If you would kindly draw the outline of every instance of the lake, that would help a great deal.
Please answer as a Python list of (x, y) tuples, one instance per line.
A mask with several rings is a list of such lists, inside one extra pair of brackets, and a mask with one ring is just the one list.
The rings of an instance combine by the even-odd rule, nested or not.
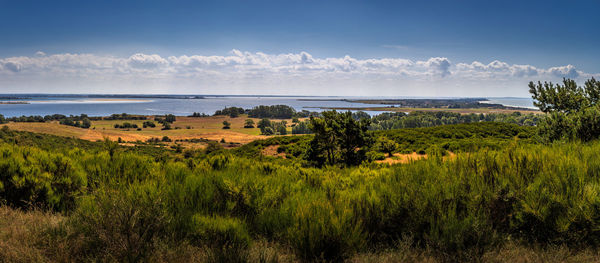
[[(380, 105), (347, 102), (339, 100), (346, 99), (403, 99), (412, 97), (300, 97), (268, 96), (204, 96), (200, 99), (190, 99), (185, 96), (166, 95), (158, 97), (129, 95), (125, 97), (108, 95), (104, 97), (96, 95), (89, 97), (82, 95), (45, 95), (35, 94), (1, 95), (0, 97), (22, 97), (18, 99), (11, 99), (10, 102), (25, 102), (29, 104), (0, 104), (0, 113), (6, 117), (37, 115), (41, 116), (55, 114), (73, 115), (86, 114), (90, 116), (106, 116), (118, 113), (124, 113), (146, 115), (157, 115), (172, 114), (180, 116), (198, 112), (212, 115), (215, 111), (234, 106), (247, 109), (260, 105), (287, 105), (292, 107), (296, 110), (323, 111), (318, 107), (363, 107), (386, 106)], [(532, 100), (528, 98), (489, 98), (489, 102), (510, 106), (533, 107)], [(374, 115), (381, 113), (380, 111), (370, 111), (369, 114)], [(0, 101), (10, 101), (1, 98)]]

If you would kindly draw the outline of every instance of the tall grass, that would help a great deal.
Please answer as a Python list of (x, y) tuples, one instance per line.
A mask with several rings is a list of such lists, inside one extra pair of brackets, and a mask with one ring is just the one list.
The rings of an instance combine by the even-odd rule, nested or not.
[[(357, 254), (396, 248), (399, 241), (408, 239), (411, 247), (418, 251), (430, 251), (434, 257), (451, 261), (480, 260), (504, 245), (513, 242), (538, 245), (542, 247), (567, 246), (571, 249), (597, 249), (600, 241), (600, 143), (558, 143), (550, 145), (523, 144), (517, 140), (500, 149), (484, 149), (474, 152), (457, 154), (453, 159), (444, 159), (433, 151), (431, 158), (394, 166), (370, 164), (352, 168), (326, 167), (321, 169), (307, 168), (292, 162), (274, 162), (224, 154), (182, 161), (157, 161), (151, 157), (118, 151), (111, 157), (106, 151), (92, 152), (76, 150), (60, 153), (52, 153), (36, 148), (4, 145), (0, 147), (2, 167), (14, 167), (0, 171), (2, 184), (0, 197), (10, 204), (21, 204), (6, 191), (8, 185), (24, 193), (37, 193), (23, 197), (61, 209), (68, 217), (65, 223), (81, 251), (98, 260), (145, 261), (162, 244), (185, 244), (206, 249), (212, 260), (248, 261), (253, 240), (265, 240), (290, 248), (302, 261), (343, 261)], [(20, 180), (33, 180), (31, 184), (16, 184)], [(69, 197), (73, 205), (60, 204)], [(34, 189), (47, 189), (40, 194)]]

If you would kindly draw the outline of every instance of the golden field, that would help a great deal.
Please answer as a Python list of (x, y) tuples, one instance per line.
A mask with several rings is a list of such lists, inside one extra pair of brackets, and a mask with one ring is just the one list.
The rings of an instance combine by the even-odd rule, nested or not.
[[(152, 138), (161, 138), (167, 135), (171, 140), (204, 139), (219, 141), (223, 139), (228, 143), (237, 143), (244, 144), (259, 139), (267, 138), (268, 137), (260, 134), (260, 129), (256, 128), (244, 128), (244, 121), (249, 118), (245, 115), (234, 118), (227, 116), (193, 117), (177, 117), (177, 119), (172, 125), (172, 130), (161, 130), (162, 125), (155, 122), (156, 128), (129, 129), (122, 129), (114, 128), (115, 124), (131, 123), (141, 127), (145, 120), (108, 120), (92, 121), (92, 126), (88, 129), (79, 128), (60, 124), (57, 122), (33, 123), (19, 122), (11, 122), (6, 124), (10, 129), (78, 138), (93, 141), (102, 140), (105, 138), (112, 140), (118, 140), (118, 138), (125, 142), (145, 141)], [(231, 129), (223, 129), (223, 121), (227, 121), (231, 123)], [(288, 132), (291, 133), (291, 119), (288, 119)], [(252, 118), (256, 124), (261, 119)], [(183, 144), (187, 147), (194, 147), (185, 143)], [(147, 120), (152, 120), (153, 116), (149, 116)]]

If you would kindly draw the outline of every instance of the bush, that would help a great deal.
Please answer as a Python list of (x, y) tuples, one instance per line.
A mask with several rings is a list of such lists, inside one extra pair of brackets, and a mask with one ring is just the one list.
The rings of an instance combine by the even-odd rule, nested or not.
[(374, 151), (370, 151), (366, 153), (367, 160), (372, 161), (380, 160), (384, 160), (386, 158), (384, 153)]
[(244, 128), (254, 128), (254, 124), (255, 124), (253, 120), (251, 119), (246, 119), (245, 121)]
[(191, 232), (189, 235), (191, 240), (198, 245), (209, 247), (209, 260), (213, 262), (246, 262), (247, 258), (247, 254), (246, 250), (250, 243), (251, 239), (245, 226), (241, 220), (234, 218), (228, 218), (217, 216), (205, 216), (197, 214), (192, 217)]
[(168, 222), (168, 217), (163, 208), (156, 185), (134, 185), (125, 191), (100, 191), (91, 196), (81, 200), (78, 208), (70, 219), (69, 223), (85, 244), (80, 253), (107, 261), (132, 262), (145, 261), (153, 249), (157, 239), (164, 235)]
[(360, 250), (363, 246), (366, 238), (353, 216), (346, 210), (338, 210), (325, 203), (316, 201), (306, 203), (297, 208), (295, 215), (293, 226), (288, 229), (288, 238), (293, 246), (296, 250), (299, 257), (307, 261), (312, 261), (339, 262), (351, 256), (353, 252)]
[(84, 192), (87, 181), (85, 174), (75, 161), (61, 154), (55, 154), (32, 148), (1, 146), (0, 151), (0, 195), (0, 203), (5, 203), (11, 206), (20, 208), (37, 207), (49, 208), (58, 211), (65, 211), (73, 208), (76, 197)]
[(231, 123), (227, 121), (223, 121), (223, 129), (230, 129)]

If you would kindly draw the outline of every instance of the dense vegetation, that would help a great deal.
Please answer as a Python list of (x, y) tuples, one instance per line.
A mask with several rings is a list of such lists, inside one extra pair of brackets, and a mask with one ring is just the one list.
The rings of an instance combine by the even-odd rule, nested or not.
[[(1, 196), (5, 205), (24, 209), (35, 206), (68, 213), (65, 223), (48, 230), (50, 242), (66, 242), (70, 249), (60, 255), (77, 261), (98, 260), (137, 261), (149, 259), (157, 249), (185, 244), (204, 249), (207, 261), (236, 261), (249, 259), (248, 250), (253, 241), (266, 239), (289, 247), (297, 259), (310, 261), (319, 259), (337, 261), (359, 253), (383, 247), (393, 248), (398, 241), (409, 240), (413, 249), (430, 248), (433, 254), (448, 260), (473, 260), (511, 239), (533, 244), (568, 244), (574, 247), (597, 246), (600, 236), (593, 230), (598, 228), (598, 212), (594, 207), (600, 205), (594, 186), (600, 184), (600, 144), (561, 143), (548, 146), (510, 142), (501, 149), (485, 148), (444, 161), (441, 156), (432, 152), (429, 159), (398, 166), (366, 164), (351, 168), (328, 166), (320, 169), (302, 166), (286, 160), (248, 158), (220, 151), (185, 158), (177, 157), (157, 160), (151, 155), (132, 152), (108, 142), (46, 150), (42, 146), (47, 140), (30, 140), (31, 147), (10, 143), (15, 138), (26, 134), (3, 129), (0, 150), (3, 157), (0, 162)], [(484, 134), (496, 124), (488, 123), (488, 127), (474, 128), (482, 124), (469, 124), (476, 134)], [(512, 137), (499, 132), (509, 124), (503, 124), (487, 136)], [(415, 129), (424, 134), (440, 128)], [(299, 137), (279, 137), (272, 139), (292, 140)]]
[[(267, 106), (263, 105), (259, 105), (251, 109), (244, 109), (240, 107), (227, 107), (221, 110), (217, 110), (214, 114), (215, 116), (222, 115), (229, 116), (233, 118), (240, 116), (238, 115), (247, 114), (249, 117), (256, 118), (288, 119), (295, 117), (302, 118), (314, 116), (313, 117), (321, 116), (316, 112), (312, 112), (304, 110), (298, 112), (290, 106), (284, 105), (273, 105)], [(204, 115), (198, 113), (194, 113), (191, 117), (200, 117)]]
[[(506, 113), (471, 114), (464, 114), (448, 112), (425, 112), (415, 111), (408, 114), (400, 112), (388, 113), (383, 113), (376, 115), (371, 118), (371, 124), (369, 128), (372, 130), (385, 130), (406, 128), (429, 127), (451, 124), (471, 123), (482, 122), (495, 122), (512, 123), (524, 126), (534, 126), (539, 122), (540, 116), (536, 114), (523, 114), (516, 112), (510, 114)], [(362, 116), (359, 118), (367, 118), (367, 116)]]
[(579, 87), (574, 80), (566, 79), (563, 80), (563, 85), (547, 82), (529, 83), (531, 96), (536, 100), (535, 105), (539, 107), (541, 111), (548, 113), (548, 117), (543, 120), (540, 124), (540, 135), (547, 141), (553, 141), (563, 139), (589, 141), (600, 137), (600, 82), (593, 78), (585, 82), (585, 87)]
[[(353, 113), (324, 112), (321, 117), (308, 120), (312, 135), (272, 137), (229, 150), (209, 140), (205, 149), (185, 152), (150, 146), (123, 147), (112, 141), (94, 142), (0, 129), (0, 219), (8, 211), (22, 210), (33, 215), (43, 212), (55, 216), (53, 222), (32, 228), (28, 242), (14, 243), (15, 229), (0, 233), (0, 260), (4, 261), (153, 262), (193, 261), (202, 262), (277, 262), (283, 258), (287, 261), (361, 261), (365, 255), (423, 250), (428, 257), (441, 261), (486, 261), (490, 253), (514, 246), (545, 251), (564, 246), (569, 255), (591, 250), (597, 252), (600, 242), (600, 143), (595, 132), (575, 133), (549, 141), (544, 131), (561, 132), (564, 126), (554, 125), (553, 118), (576, 119), (583, 130), (592, 131), (598, 121), (590, 111), (596, 108), (595, 80), (583, 88), (574, 88), (567, 80), (564, 86), (533, 86), (532, 95), (551, 116), (541, 120), (541, 128), (518, 124), (482, 121), (430, 127), (384, 130), (368, 130), (370, 119)], [(371, 156), (376, 154), (412, 153), (417, 151), (428, 157), (397, 165), (373, 162)], [(265, 155), (264, 151), (274, 147), (287, 158)], [(256, 126), (270, 128), (267, 120), (261, 120)], [(567, 257), (553, 260), (569, 261)], [(400, 257), (397, 261), (412, 260)]]

